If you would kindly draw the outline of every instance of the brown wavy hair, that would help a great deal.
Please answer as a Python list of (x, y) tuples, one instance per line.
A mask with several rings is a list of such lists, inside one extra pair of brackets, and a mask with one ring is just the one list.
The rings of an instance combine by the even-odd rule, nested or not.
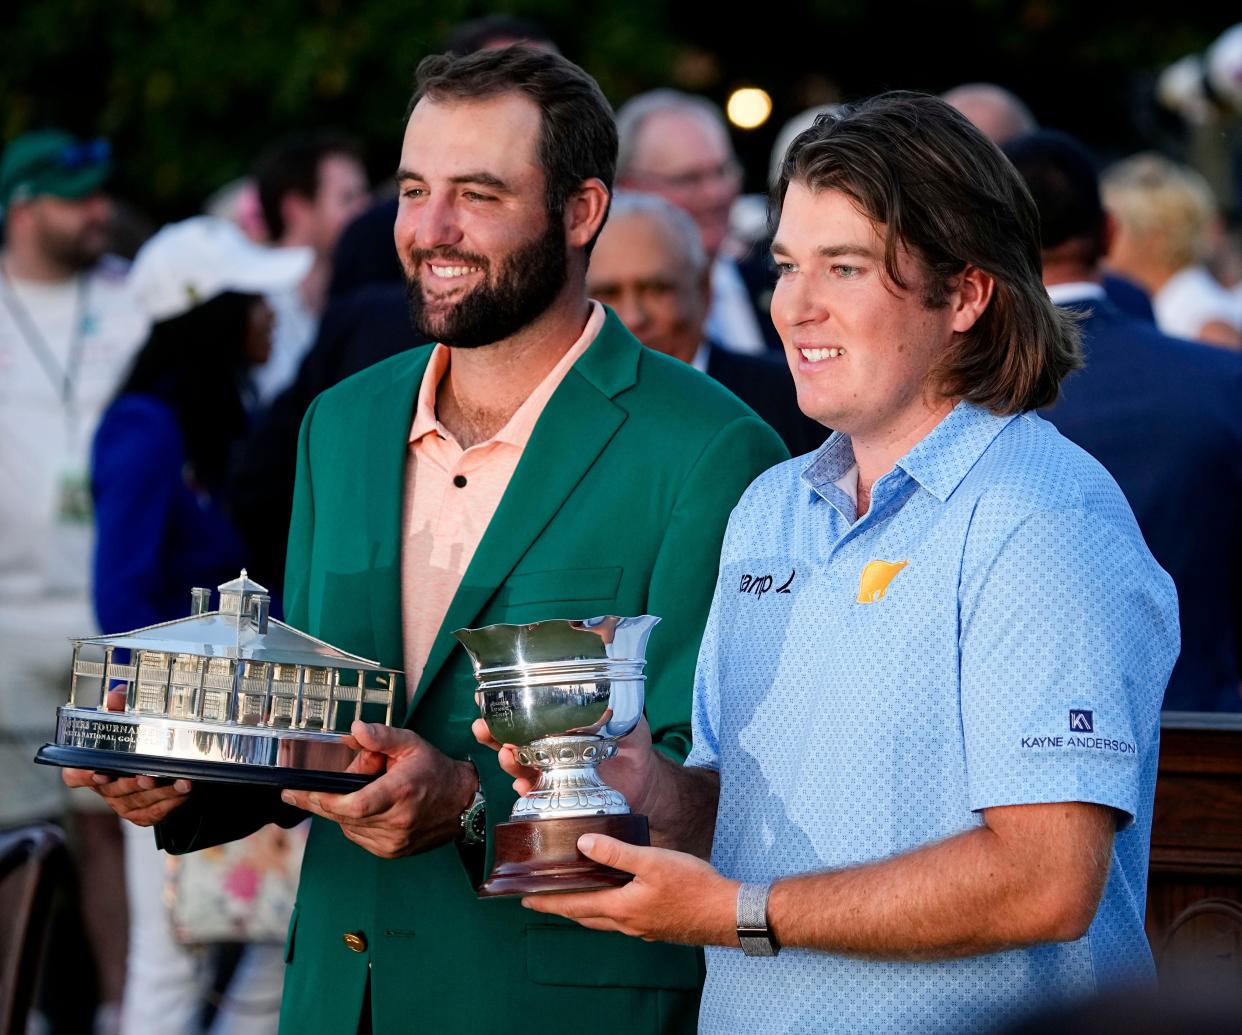
[(998, 148), (951, 106), (929, 95), (893, 91), (822, 115), (790, 145), (772, 195), (773, 221), (778, 217), (789, 183), (796, 181), (812, 191), (837, 190), (849, 197), (876, 225), (885, 240), (884, 265), (888, 279), (904, 291), (897, 260), (902, 245), (923, 265), (922, 304), (929, 309), (947, 305), (954, 282), (971, 265), (995, 278), (992, 301), (969, 331), (960, 334), (929, 376), (935, 388), (949, 398), (961, 398), (1003, 415), (1049, 405), (1056, 400), (1062, 379), (1083, 362), (1075, 317), (1052, 304), (1043, 285), (1038, 213), (1024, 182)]

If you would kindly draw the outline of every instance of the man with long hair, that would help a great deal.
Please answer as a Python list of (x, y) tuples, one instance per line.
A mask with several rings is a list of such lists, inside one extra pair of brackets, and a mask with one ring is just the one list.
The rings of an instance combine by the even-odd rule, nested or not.
[[(1103, 469), (1031, 411), (1054, 400), (1062, 377), (1078, 364), (1077, 331), (1043, 291), (1037, 213), (1015, 169), (959, 113), (934, 98), (898, 93), (823, 117), (790, 146), (775, 194), (780, 218), (772, 249), (781, 274), (772, 307), (804, 410), (837, 431), (813, 458), (786, 462), (755, 481), (732, 515), (696, 676), (693, 749), (684, 768), (659, 758), (633, 737), (606, 778), (651, 818), (652, 849), (585, 834), (579, 850), (636, 878), (620, 890), (527, 899), (530, 908), (577, 919), (587, 927), (709, 947), (701, 1031), (967, 1032), (998, 1024), (1026, 1008), (1151, 976), (1143, 915), (1160, 700), (1179, 643), (1173, 585), (1151, 558), (1122, 494)], [(501, 762), (527, 780), (506, 747)]]

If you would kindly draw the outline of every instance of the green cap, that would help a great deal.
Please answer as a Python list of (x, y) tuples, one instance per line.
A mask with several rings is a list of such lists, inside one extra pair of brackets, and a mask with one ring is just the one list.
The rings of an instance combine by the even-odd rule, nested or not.
[(7, 147), (0, 162), (0, 213), (12, 203), (44, 195), (73, 199), (85, 197), (98, 189), (111, 173), (111, 147), (106, 139), (82, 141), (60, 130), (44, 130), (26, 134), (15, 139)]

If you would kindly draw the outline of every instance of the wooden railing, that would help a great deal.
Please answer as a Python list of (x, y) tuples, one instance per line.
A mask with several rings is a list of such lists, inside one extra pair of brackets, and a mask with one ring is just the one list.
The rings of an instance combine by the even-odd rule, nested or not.
[(1177, 982), (1187, 977), (1225, 987), (1242, 988), (1242, 715), (1167, 712), (1163, 715), (1159, 769), (1154, 808), (1147, 909), (1147, 932), (1163, 981)]

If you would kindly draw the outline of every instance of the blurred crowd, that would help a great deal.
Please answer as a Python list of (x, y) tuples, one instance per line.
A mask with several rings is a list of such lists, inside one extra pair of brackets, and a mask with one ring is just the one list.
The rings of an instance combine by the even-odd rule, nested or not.
[[(86, 794), (67, 796), (57, 770), (29, 765), (67, 692), (68, 638), (146, 627), (186, 615), (191, 586), (217, 586), (245, 570), (269, 590), (278, 617), (299, 425), (312, 400), (332, 383), (417, 344), (391, 232), (398, 202), (391, 187), (369, 185), (360, 149), (348, 136), (326, 129), (276, 140), (244, 179), (220, 187), (197, 216), (158, 229), (126, 261), (117, 257), (108, 177), (116, 161), (108, 143), (43, 128), (6, 142), (0, 161), (0, 481), (0, 829), (44, 819), (67, 828), (81, 880), (61, 890), (45, 972), (75, 975), (72, 998), (44, 982), (32, 1030), (51, 1032), (274, 1032), (283, 963), (278, 945), (197, 949), (174, 938), (162, 899), (167, 869), (147, 830), (126, 832)], [(946, 98), (1007, 152), (1028, 183), (1042, 215), (1045, 282), (1055, 302), (1080, 312), (1087, 361), (1045, 415), (1107, 467), (1125, 491), (1153, 554), (1178, 584), (1184, 644), (1164, 701), (1168, 710), (1242, 712), (1242, 202), (1187, 164), (1150, 151), (1101, 167), (1090, 143), (1038, 125), (1030, 105), (997, 85), (977, 83), (950, 90)], [(616, 110), (620, 147), (612, 212), (591, 259), (588, 287), (641, 341), (718, 379), (771, 424), (795, 456), (817, 449), (830, 431), (803, 416), (768, 309), (775, 277), (761, 195), (742, 195), (745, 176), (721, 110), (704, 98), (662, 88), (629, 99)], [(1169, 103), (1198, 124), (1242, 116), (1242, 25), (1205, 54), (1178, 64), (1161, 87)], [(554, 47), (534, 26), (494, 18), (465, 28), (451, 42), (457, 52), (516, 43)], [(791, 138), (820, 114), (814, 108), (792, 118), (772, 151), (776, 168)]]

